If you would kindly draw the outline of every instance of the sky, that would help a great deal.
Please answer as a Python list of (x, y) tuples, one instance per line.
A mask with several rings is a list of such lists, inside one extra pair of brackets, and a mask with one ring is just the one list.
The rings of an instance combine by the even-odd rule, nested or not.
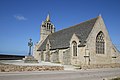
[(69, 27), (89, 19), (97, 17), (100, 13), (101, 14), (103, 18), (113, 44), (115, 44), (118, 49), (120, 50), (120, 0), (0, 0), (0, 54), (10, 54), (23, 55), (27, 55), (28, 53), (28, 44), (29, 38), (32, 38), (32, 40), (34, 44), (40, 40), (40, 26), (43, 20), (44, 21), (45, 20), (48, 13), (50, 14), (50, 17), (52, 22), (55, 26), (56, 27), (56, 31)]

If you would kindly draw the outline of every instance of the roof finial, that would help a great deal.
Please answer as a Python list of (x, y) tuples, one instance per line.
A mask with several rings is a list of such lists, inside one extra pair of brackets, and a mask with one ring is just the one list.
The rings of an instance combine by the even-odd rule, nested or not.
[(49, 22), (50, 20), (50, 15), (48, 13), (46, 20), (47, 21)]

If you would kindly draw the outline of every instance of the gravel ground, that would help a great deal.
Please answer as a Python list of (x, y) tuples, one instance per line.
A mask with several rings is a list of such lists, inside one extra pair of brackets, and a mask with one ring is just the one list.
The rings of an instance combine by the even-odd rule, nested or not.
[(120, 77), (120, 68), (108, 68), (110, 69), (106, 68), (108, 69), (97, 69), (81, 70), (75, 70), (67, 71), (69, 70), (65, 71), (48, 71), (32, 72), (4, 72), (0, 73), (0, 80), (105, 80), (103, 79), (107, 80), (111, 78), (118, 77)]

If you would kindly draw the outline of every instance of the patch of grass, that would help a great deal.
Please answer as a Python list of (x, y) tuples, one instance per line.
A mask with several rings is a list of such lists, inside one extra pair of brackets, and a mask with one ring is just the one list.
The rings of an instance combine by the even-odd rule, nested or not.
[(62, 62), (56, 62), (54, 63), (60, 64)]
[(2, 65), (4, 64), (0, 62), (0, 65)]
[(81, 65), (72, 65), (76, 67), (76, 69), (81, 69), (82, 68)]
[(112, 78), (114, 79), (110, 79), (113, 80), (120, 80), (120, 78)]
[(81, 67), (81, 65), (72, 65), (76, 67)]

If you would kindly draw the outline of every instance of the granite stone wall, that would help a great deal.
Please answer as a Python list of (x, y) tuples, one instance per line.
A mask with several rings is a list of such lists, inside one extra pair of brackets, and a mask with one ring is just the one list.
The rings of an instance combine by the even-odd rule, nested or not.
[[(112, 60), (111, 54), (113, 53), (111, 52), (112, 46), (112, 42), (111, 41), (107, 30), (103, 20), (102, 17), (99, 16), (98, 19), (94, 25), (94, 26), (90, 34), (89, 35), (89, 36), (86, 41), (88, 41), (86, 43), (90, 53), (90, 64), (111, 64)], [(100, 31), (101, 33), (101, 30), (104, 34), (104, 40), (105, 42), (104, 51), (105, 49), (104, 54), (97, 54), (96, 51), (96, 36), (97, 36)]]
[(63, 60), (62, 64), (66, 65), (70, 65), (71, 63), (71, 58), (70, 53), (70, 49), (67, 49), (67, 50), (63, 52)]
[(55, 52), (51, 52), (51, 54), (50, 61), (54, 63), (59, 63), (59, 51), (57, 49)]
[(4, 64), (0, 64), (0, 72), (14, 72), (18, 71), (16, 72), (27, 71), (51, 71), (60, 70), (64, 70), (64, 67), (62, 66), (24, 66), (18, 65)]

